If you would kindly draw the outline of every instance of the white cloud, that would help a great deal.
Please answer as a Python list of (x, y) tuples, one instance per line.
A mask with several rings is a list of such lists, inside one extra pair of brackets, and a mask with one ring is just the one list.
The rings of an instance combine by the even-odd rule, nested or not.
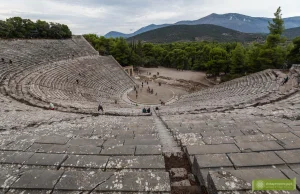
[(103, 0), (101, 1), (95, 0), (10, 0), (0, 0), (0, 19), (3, 19), (14, 16), (19, 16), (35, 20), (39, 19), (63, 23), (67, 24), (75, 34), (92, 33), (97, 33), (104, 34), (112, 30), (119, 31), (129, 34), (132, 30), (136, 30), (146, 25), (153, 24), (174, 23), (181, 20), (195, 20), (210, 14), (215, 13), (221, 14), (226, 13), (240, 13), (246, 15), (261, 17), (272, 17), (277, 7), (281, 5), (283, 12), (283, 17), (288, 17), (300, 15), (299, 13), (300, 1), (298, 0), (242, 0), (152, 0)]

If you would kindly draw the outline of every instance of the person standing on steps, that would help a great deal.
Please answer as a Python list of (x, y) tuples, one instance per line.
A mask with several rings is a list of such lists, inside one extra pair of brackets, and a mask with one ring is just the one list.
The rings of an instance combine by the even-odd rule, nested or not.
[(142, 109), (142, 113), (147, 113), (147, 111), (145, 107)]
[(51, 104), (49, 105), (51, 110), (54, 110), (54, 106), (53, 103), (49, 103)]
[(103, 108), (101, 104), (99, 104), (98, 109), (98, 113), (101, 109), (102, 113), (104, 112)]
[(283, 81), (282, 84), (283, 85), (287, 83), (289, 79), (289, 78), (290, 77), (286, 76)]

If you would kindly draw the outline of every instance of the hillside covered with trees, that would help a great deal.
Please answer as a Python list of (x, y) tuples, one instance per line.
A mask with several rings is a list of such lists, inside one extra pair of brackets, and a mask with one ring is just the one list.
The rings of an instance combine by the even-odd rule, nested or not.
[(297, 37), (298, 36), (300, 36), (300, 27), (298, 27), (294, 28), (286, 29), (283, 34), (283, 35), (289, 39), (293, 39)]
[(245, 45), (237, 42), (228, 42), (224, 43), (216, 42), (179, 42), (163, 44), (143, 43), (140, 41), (137, 42), (133, 41), (129, 43), (124, 38), (107, 39), (104, 37), (99, 37), (94, 34), (83, 35), (94, 47), (101, 55), (113, 55), (120, 64), (124, 66), (129, 65), (150, 67), (151, 66), (161, 66), (189, 70), (205, 71), (212, 76), (218, 76), (224, 72), (223, 80), (227, 80), (266, 69), (271, 68), (282, 68), (295, 63), (300, 63), (300, 38), (295, 38), (292, 43), (287, 44), (286, 40), (283, 36), (284, 27), (284, 23), (282, 19), (280, 6), (275, 14), (273, 21), (269, 23), (270, 34), (266, 38), (265, 43), (254, 43)]
[(67, 38), (71, 38), (72, 34), (72, 33), (67, 25), (63, 24), (55, 23), (51, 22), (49, 23), (45, 21), (39, 20), (38, 19), (35, 23), (29, 19), (24, 19), (20, 17), (14, 17), (4, 20), (6, 21), (0, 20), (0, 38), (49, 38), (56, 39)]
[(203, 24), (199, 25), (175, 25), (161, 28), (145, 32), (132, 37), (127, 39), (132, 42), (133, 40), (137, 41), (139, 40), (147, 42), (158, 43), (166, 43), (182, 41), (206, 41), (229, 42), (250, 42), (263, 39), (267, 36), (263, 34), (255, 34), (245, 33), (237, 31), (223, 27), (209, 24)]

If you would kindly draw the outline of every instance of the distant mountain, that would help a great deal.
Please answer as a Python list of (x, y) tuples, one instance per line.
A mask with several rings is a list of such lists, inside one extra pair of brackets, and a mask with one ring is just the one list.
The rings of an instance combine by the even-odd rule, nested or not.
[(285, 36), (289, 39), (293, 39), (298, 36), (300, 36), (300, 27), (295, 27), (297, 28), (292, 28), (285, 30), (286, 31), (282, 34)]
[[(252, 17), (236, 13), (220, 14), (216, 14), (214, 13), (198, 20), (190, 21), (182, 21), (175, 23), (175, 25), (182, 24), (192, 25), (205, 24), (212, 24), (224, 27), (242, 32), (249, 33), (269, 33), (268, 25), (268, 21), (272, 21), (272, 19), (270, 18), (258, 17)], [(292, 17), (288, 18), (284, 18), (285, 29), (286, 28), (287, 29), (296, 27), (300, 27), (300, 17)]]
[(153, 30), (164, 27), (168, 26), (171, 24), (166, 24), (158, 25), (152, 24), (147, 26), (146, 26), (142, 28), (141, 28), (133, 33), (129, 34), (119, 33), (121, 32), (112, 31), (108, 33), (105, 35), (103, 36), (107, 38), (113, 37), (111, 38), (122, 37), (126, 38), (134, 36), (138, 34), (152, 30)]
[[(144, 32), (172, 25), (189, 25), (210, 24), (217, 25), (242, 32), (249, 33), (269, 33), (268, 26), (268, 21), (272, 20), (271, 18), (257, 17), (252, 17), (236, 13), (220, 14), (216, 14), (214, 13), (207, 16), (197, 20), (191, 21), (180, 21), (173, 24), (166, 24), (158, 25), (152, 24), (148, 26), (142, 28), (135, 32), (131, 34), (125, 34), (118, 32), (110, 32), (104, 36), (107, 37), (125, 37), (125, 38), (134, 36)], [(284, 18), (285, 26), (286, 29), (300, 27), (300, 16), (295, 17)]]
[(266, 35), (267, 34), (257, 34), (245, 33), (226, 28), (219, 26), (208, 24), (203, 24), (199, 25), (174, 25), (161, 28), (142, 33), (127, 39), (129, 41), (133, 40), (138, 40), (155, 43), (165, 43), (183, 41), (208, 41), (229, 42), (235, 42), (233, 41), (242, 42), (250, 42), (258, 40), (264, 40)]
[(113, 37), (111, 38), (122, 37), (126, 38), (130, 37), (130, 34), (126, 34), (115, 31), (111, 31), (105, 35), (106, 38), (110, 38)]

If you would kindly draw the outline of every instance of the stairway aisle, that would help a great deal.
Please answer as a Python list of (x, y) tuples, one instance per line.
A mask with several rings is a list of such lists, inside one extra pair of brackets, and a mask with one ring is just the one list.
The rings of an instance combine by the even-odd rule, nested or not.
[(180, 148), (175, 141), (173, 137), (162, 121), (154, 110), (153, 108), (153, 115), (158, 133), (159, 134), (159, 138), (162, 146), (163, 146), (163, 153), (173, 153), (173, 154), (181, 152), (181, 150)]

